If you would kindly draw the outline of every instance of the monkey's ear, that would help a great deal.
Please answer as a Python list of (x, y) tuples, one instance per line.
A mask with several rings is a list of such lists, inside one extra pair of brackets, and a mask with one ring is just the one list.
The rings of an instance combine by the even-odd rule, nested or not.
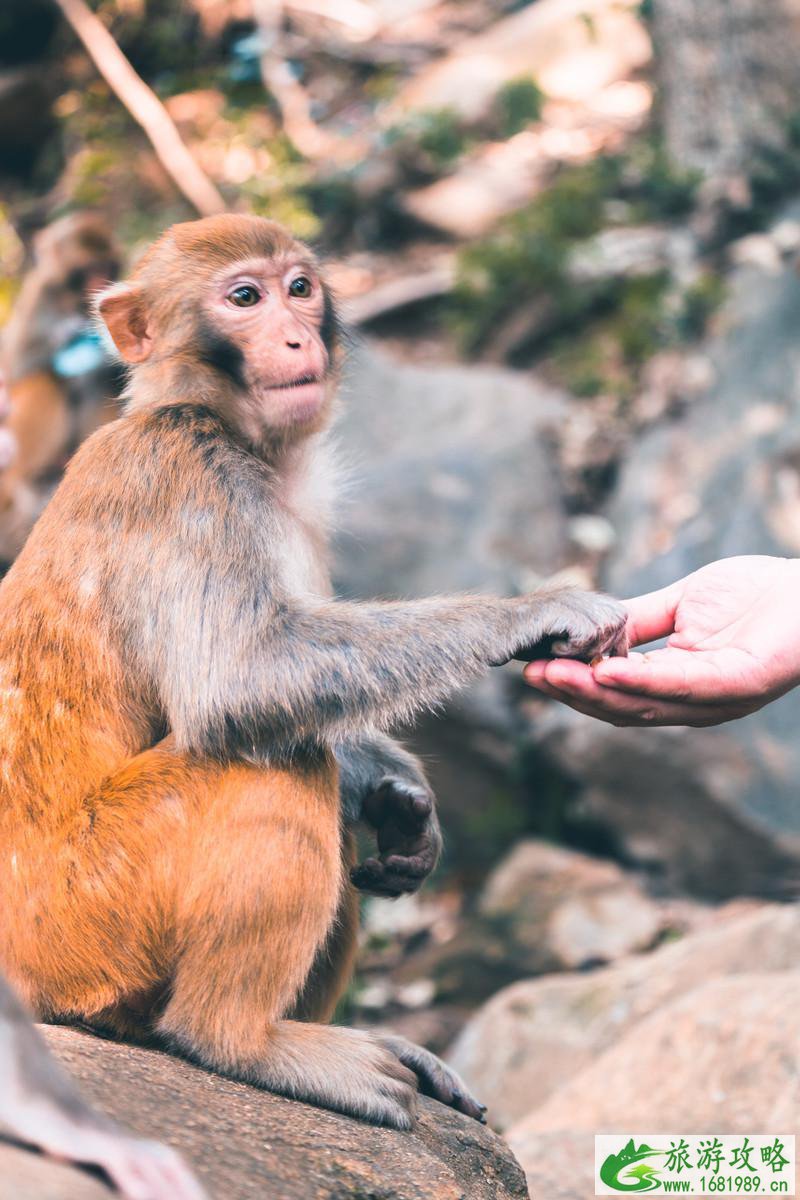
[(141, 363), (149, 357), (152, 346), (142, 288), (125, 283), (115, 284), (101, 292), (95, 299), (95, 309), (107, 328), (121, 357), (127, 363)]

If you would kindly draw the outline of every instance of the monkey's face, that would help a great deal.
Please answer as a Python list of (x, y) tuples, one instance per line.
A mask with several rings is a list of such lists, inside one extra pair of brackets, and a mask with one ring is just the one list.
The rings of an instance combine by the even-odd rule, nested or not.
[(239, 372), (267, 427), (277, 429), (317, 422), (327, 405), (329, 354), (323, 338), (325, 297), (321, 280), (311, 260), (291, 253), (277, 257), (258, 257), (231, 265), (215, 277), (202, 309), (201, 332), (206, 344), (201, 351), (208, 362), (219, 361), (220, 349), (227, 348), (230, 368)]
[(162, 389), (159, 402), (168, 402), (180, 379), (188, 382), (207, 399), (211, 389), (217, 403), (255, 442), (274, 431), (283, 437), (301, 435), (320, 427), (326, 416), (332, 389), (331, 370), (335, 325), (334, 311), (311, 252), (280, 226), (263, 218), (227, 214), (172, 227), (144, 256), (131, 282), (109, 289), (99, 297), (98, 308), (124, 361), (136, 367), (145, 363), (149, 395)]

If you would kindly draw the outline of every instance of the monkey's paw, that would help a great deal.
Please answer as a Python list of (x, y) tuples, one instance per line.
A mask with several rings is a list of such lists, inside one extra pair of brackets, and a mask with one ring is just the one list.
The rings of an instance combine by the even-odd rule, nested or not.
[(417, 1076), (420, 1093), (430, 1096), (480, 1122), (485, 1123), (486, 1106), (482, 1104), (473, 1096), (460, 1076), (430, 1051), (413, 1043), (402, 1037), (392, 1035), (379, 1038), (380, 1042)]
[(392, 774), (366, 800), (362, 808), (362, 818), (376, 830), (379, 856), (369, 858), (351, 870), (351, 880), (356, 888), (373, 895), (390, 898), (417, 891), (436, 866), (441, 852), (442, 838), (432, 792), (415, 781)]
[(542, 606), (536, 614), (536, 623), (541, 631), (532, 641), (522, 645), (513, 654), (513, 658), (524, 661), (556, 657), (571, 658), (589, 662), (603, 655), (627, 657), (628, 646), (626, 609), (620, 602), (606, 595), (568, 588), (539, 599)]

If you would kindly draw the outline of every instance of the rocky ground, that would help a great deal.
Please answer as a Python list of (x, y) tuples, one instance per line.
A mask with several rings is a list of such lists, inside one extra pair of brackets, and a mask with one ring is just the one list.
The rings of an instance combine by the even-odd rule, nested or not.
[[(432, 1101), (421, 1100), (419, 1121), (411, 1132), (401, 1134), (276, 1097), (213, 1075), (164, 1054), (108, 1042), (77, 1031), (59, 1028), (47, 1030), (48, 1041), (60, 1060), (81, 1083), (86, 1094), (102, 1108), (142, 1136), (169, 1142), (185, 1156), (214, 1200), (366, 1200), (504, 1200), (526, 1200), (525, 1179), (504, 1143), (483, 1126)], [(77, 1169), (48, 1162), (23, 1150), (0, 1144), (0, 1199), (5, 1200), (99, 1200), (112, 1194), (101, 1180)]]

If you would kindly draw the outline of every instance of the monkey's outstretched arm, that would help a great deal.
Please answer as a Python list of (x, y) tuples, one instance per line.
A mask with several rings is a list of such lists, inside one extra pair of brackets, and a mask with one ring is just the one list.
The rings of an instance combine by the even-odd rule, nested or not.
[(360, 890), (384, 897), (394, 897), (416, 891), (435, 868), (441, 853), (442, 837), (435, 806), (435, 798), (419, 760), (396, 741), (384, 734), (376, 732), (339, 744), (336, 749), (344, 820), (353, 823), (362, 821), (375, 831), (379, 854), (369, 858), (351, 870), (351, 881)]
[(202, 1200), (205, 1194), (177, 1154), (165, 1146), (132, 1137), (88, 1106), (48, 1050), (6, 981), (0, 976), (0, 1131), (64, 1160), (101, 1167), (127, 1200)]
[(328, 602), (308, 607), (289, 602), (276, 606), (249, 658), (250, 668), (242, 674), (242, 659), (225, 668), (228, 699), (237, 705), (219, 712), (217, 731), (224, 745), (238, 721), (245, 745), (263, 742), (279, 751), (320, 740), (336, 740), (368, 727), (384, 727), (407, 719), (423, 708), (435, 706), (493, 665), (517, 657), (543, 657), (550, 653), (585, 659), (624, 649), (626, 615), (621, 604), (606, 597), (571, 589), (559, 589), (508, 600), (476, 597), (436, 598), (409, 602), (359, 603)]
[[(527, 596), (510, 599), (470, 596), (365, 603), (316, 599), (308, 591), (294, 592), (291, 552), (298, 530), (269, 471), (221, 437), (213, 419), (177, 413), (150, 417), (150, 430), (126, 460), (124, 439), (111, 466), (129, 482), (146, 517), (145, 528), (158, 524), (162, 536), (131, 537), (126, 556), (114, 554), (115, 572), (109, 576), (115, 627), (124, 627), (130, 653), (137, 658), (181, 749), (214, 756), (290, 756), (300, 747), (333, 743), (405, 720), (421, 710), (434, 707), (492, 666), (515, 657), (546, 657), (550, 654), (588, 659), (605, 652), (624, 653), (626, 612), (616, 600), (570, 588), (546, 588)], [(76, 508), (76, 519), (86, 521), (85, 508)], [(180, 468), (183, 452), (192, 470)], [(113, 536), (102, 525), (96, 537)]]

